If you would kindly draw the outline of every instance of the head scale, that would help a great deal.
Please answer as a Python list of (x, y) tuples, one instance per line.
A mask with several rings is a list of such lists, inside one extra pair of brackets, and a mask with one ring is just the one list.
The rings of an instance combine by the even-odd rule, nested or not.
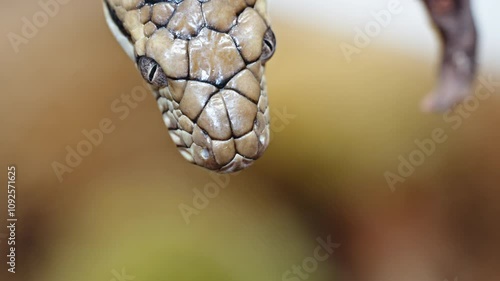
[(262, 155), (270, 141), (269, 114), (264, 66), (274, 53), (276, 42), (266, 10), (266, 0), (172, 0), (168, 1), (148, 0), (106, 0), (105, 7), (111, 29), (126, 51), (136, 60), (138, 68), (144, 79), (151, 85), (170, 135), (184, 157), (195, 164), (221, 172), (233, 172), (245, 168)]

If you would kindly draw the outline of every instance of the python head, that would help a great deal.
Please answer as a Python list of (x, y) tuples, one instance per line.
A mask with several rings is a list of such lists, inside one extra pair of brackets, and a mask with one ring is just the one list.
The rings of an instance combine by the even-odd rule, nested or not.
[(270, 117), (264, 72), (266, 63), (274, 54), (276, 42), (266, 10), (266, 0), (172, 0), (168, 1), (148, 0), (105, 0), (104, 7), (109, 27), (126, 52), (135, 62), (143, 78), (150, 86), (172, 139), (185, 159), (200, 166), (219, 172), (233, 172), (246, 168), (263, 154), (270, 141)]

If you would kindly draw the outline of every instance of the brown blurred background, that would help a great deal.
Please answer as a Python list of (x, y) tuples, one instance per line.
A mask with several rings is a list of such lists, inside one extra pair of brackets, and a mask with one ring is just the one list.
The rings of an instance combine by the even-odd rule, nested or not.
[[(438, 59), (423, 59), (398, 49), (369, 45), (353, 63), (347, 63), (338, 46), (352, 39), (352, 34), (332, 34), (309, 28), (295, 21), (293, 17), (275, 19), (274, 28), (279, 40), (278, 52), (268, 66), (268, 82), (273, 121), (273, 140), (265, 156), (249, 169), (237, 175), (215, 176), (184, 161), (169, 138), (153, 97), (149, 95), (122, 121), (111, 108), (113, 102), (142, 84), (140, 77), (105, 25), (100, 1), (69, 1), (15, 53), (7, 35), (11, 32), (21, 34), (23, 16), (30, 18), (41, 9), (37, 2), (3, 1), (0, 16), (0, 63), (0, 131), (0, 186), (0, 280), (46, 281), (260, 280), (288, 280), (282, 275), (312, 255), (320, 239), (329, 238), (340, 245), (327, 261), (321, 262), (307, 277), (295, 275), (293, 280), (332, 280), (389, 281), (500, 280), (499, 198), (500, 130), (496, 129), (500, 115), (500, 99), (494, 94), (470, 110), (448, 114), (463, 121), (456, 129), (440, 115), (427, 115), (419, 112), (419, 101), (433, 86)], [(97, 129), (104, 118), (109, 118), (116, 128), (70, 173), (65, 173), (60, 182), (52, 167), (54, 160), (64, 164), (68, 146), (74, 148), (85, 138), (81, 131)], [(17, 200), (16, 275), (8, 273), (6, 262), (6, 167), (12, 163), (17, 167)], [(405, 158), (418, 149), (414, 141), (428, 139), (436, 128), (441, 128), (447, 136), (413, 173), (391, 188), (385, 177), (387, 171), (398, 175), (399, 155)], [(226, 187), (186, 221), (178, 207), (192, 205), (196, 192), (214, 184)], [(500, 73), (486, 72), (480, 75), (497, 77)], [(429, 34), (433, 34), (427, 22), (422, 22)]]

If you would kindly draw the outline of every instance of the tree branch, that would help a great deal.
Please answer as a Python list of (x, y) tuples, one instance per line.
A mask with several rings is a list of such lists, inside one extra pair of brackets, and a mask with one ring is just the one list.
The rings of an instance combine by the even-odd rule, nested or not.
[(470, 94), (472, 85), (476, 74), (476, 61), (477, 33), (470, 5), (470, 0), (424, 0), (427, 10), (428, 10), (432, 20), (438, 31), (443, 44), (443, 52), (442, 63), (439, 75), (439, 79), (435, 88), (424, 100), (422, 104), (423, 111), (446, 111), (456, 104), (460, 102)]

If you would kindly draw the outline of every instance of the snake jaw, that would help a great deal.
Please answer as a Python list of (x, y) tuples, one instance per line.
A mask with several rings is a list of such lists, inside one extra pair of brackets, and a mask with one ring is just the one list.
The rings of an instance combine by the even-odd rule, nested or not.
[(109, 6), (115, 16), (115, 25), (123, 25), (122, 29), (115, 26), (115, 30), (125, 30), (125, 37), (129, 37), (138, 63), (138, 67), (144, 78), (150, 84), (170, 135), (183, 157), (193, 163), (211, 170), (224, 173), (238, 171), (249, 166), (265, 152), (270, 140), (270, 123), (264, 66), (273, 54), (276, 44), (274, 34), (270, 28), (264, 0), (194, 0), (172, 1), (109, 0)]

